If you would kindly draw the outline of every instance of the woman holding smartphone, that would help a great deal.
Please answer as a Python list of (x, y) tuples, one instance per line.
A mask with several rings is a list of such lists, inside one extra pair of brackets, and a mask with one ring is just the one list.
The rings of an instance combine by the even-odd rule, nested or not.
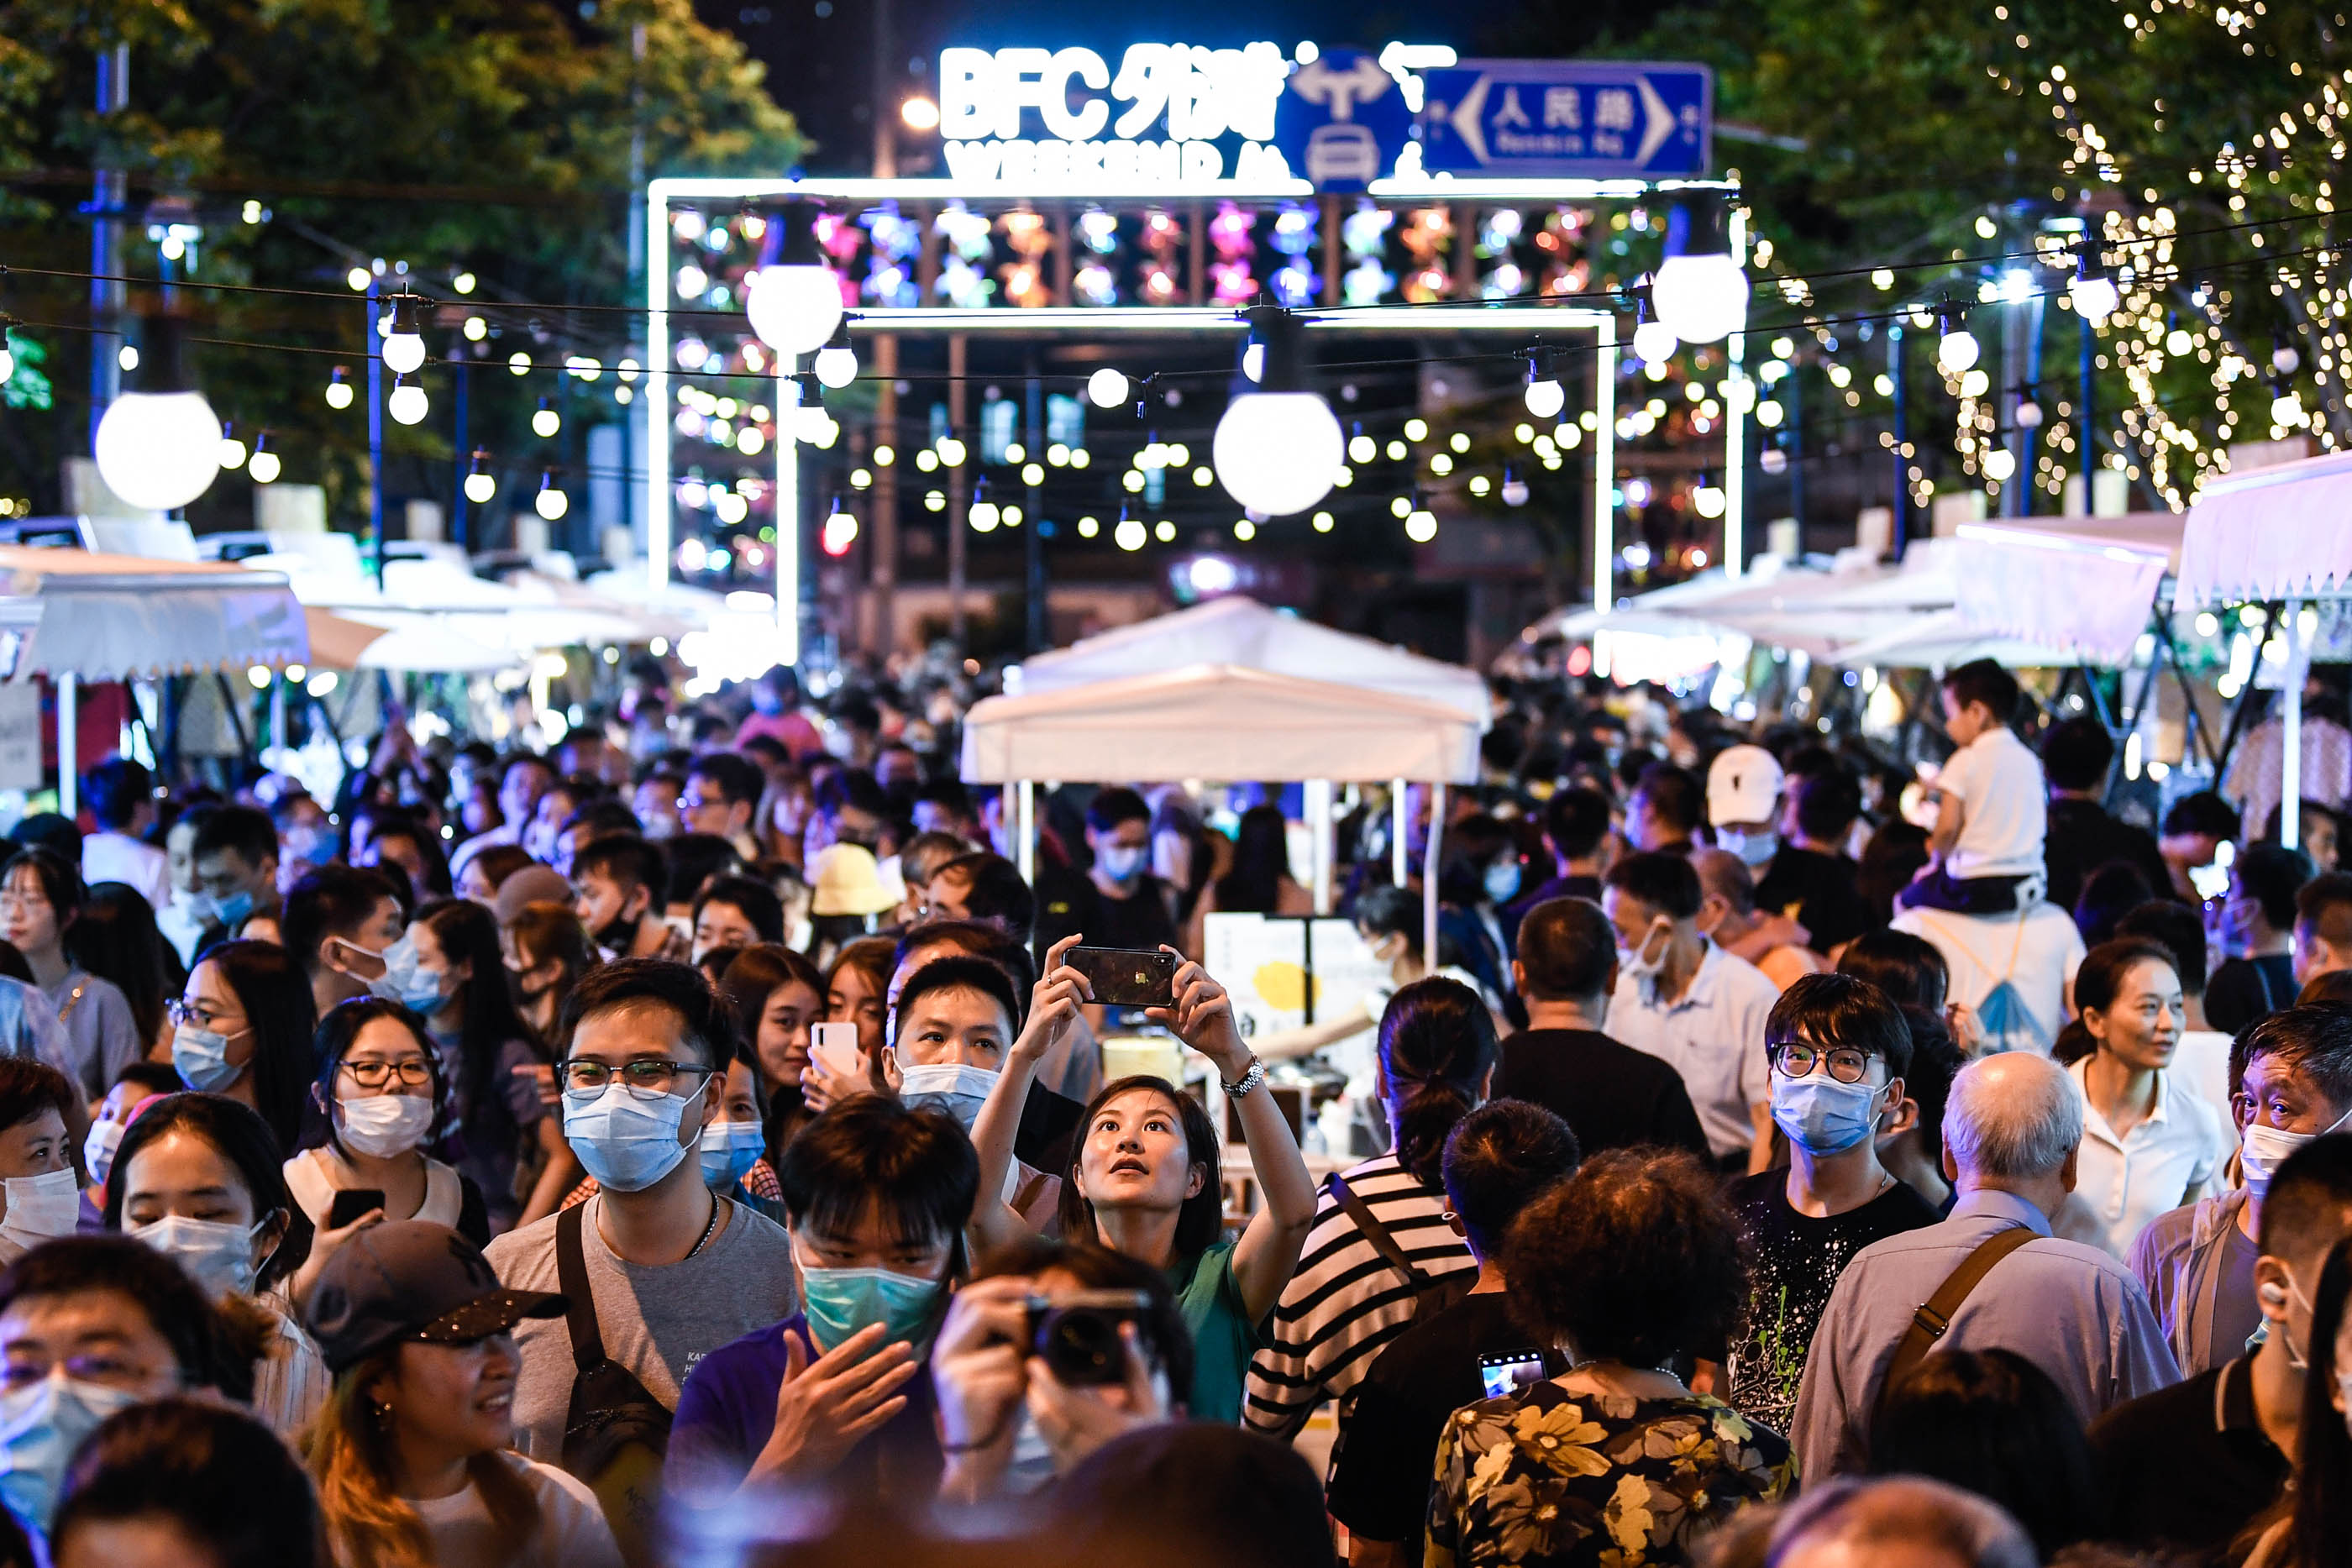
[(414, 1013), (396, 1003), (369, 997), (331, 1009), (318, 1031), (315, 1049), (321, 1071), (311, 1097), (327, 1122), (316, 1143), (284, 1164), (288, 1190), (317, 1232), (308, 1259), (290, 1277), (290, 1294), (303, 1307), (329, 1259), (360, 1230), (389, 1219), (423, 1219), (451, 1228), (479, 1247), (490, 1237), (484, 1196), (472, 1178), (425, 1153), (447, 1108), (447, 1087), (430, 1040)]

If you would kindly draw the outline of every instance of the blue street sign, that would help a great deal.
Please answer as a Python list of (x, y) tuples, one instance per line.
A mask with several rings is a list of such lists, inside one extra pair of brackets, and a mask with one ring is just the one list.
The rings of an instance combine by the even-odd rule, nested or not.
[(1276, 107), (1274, 140), (1293, 174), (1307, 178), (1318, 191), (1360, 192), (1371, 181), (1390, 174), (1411, 135), (1412, 117), (1402, 88), (1370, 52), (1331, 47), (1293, 72)]
[(1711, 170), (1712, 73), (1703, 65), (1634, 62), (1471, 60), (1423, 72), (1423, 163), (1429, 172), (1471, 174), (1643, 179), (1706, 176)]

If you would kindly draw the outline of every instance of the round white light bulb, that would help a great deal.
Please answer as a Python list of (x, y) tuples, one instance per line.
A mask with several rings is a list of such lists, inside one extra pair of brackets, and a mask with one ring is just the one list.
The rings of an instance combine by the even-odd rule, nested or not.
[(828, 389), (838, 390), (848, 387), (856, 381), (859, 363), (854, 350), (846, 347), (829, 345), (819, 350), (814, 358), (814, 371), (820, 383)]
[(331, 408), (341, 410), (350, 407), (353, 400), (353, 389), (347, 381), (333, 381), (329, 383), (325, 390), (325, 400)]
[(1417, 543), (1428, 543), (1435, 538), (1437, 524), (1433, 514), (1424, 508), (1415, 508), (1410, 512), (1405, 521), (1405, 532), (1410, 539)]
[(1939, 340), (1937, 351), (1937, 365), (1948, 374), (1959, 375), (1975, 366), (1979, 357), (1980, 348), (1975, 336), (1965, 327), (1959, 327), (1945, 334)]
[(118, 397), (102, 415), (94, 443), (94, 455), (101, 477), (116, 497), (133, 507), (166, 512), (185, 506), (205, 493), (220, 471), (222, 424), (200, 392), (129, 392)]
[(968, 521), (975, 531), (985, 533), (992, 531), (998, 527), (1000, 520), (1000, 510), (994, 503), (982, 500), (973, 502), (968, 509)]
[(559, 488), (549, 486), (541, 489), (535, 497), (534, 507), (539, 516), (551, 522), (560, 520), (568, 511), (568, 497), (565, 492)]
[(1661, 363), (1672, 358), (1680, 342), (1675, 333), (1663, 322), (1655, 319), (1638, 324), (1633, 335), (1632, 349), (1636, 358), (1646, 363)]
[(1565, 406), (1565, 387), (1557, 379), (1544, 378), (1528, 382), (1524, 393), (1524, 402), (1528, 412), (1538, 419), (1549, 420), (1557, 418)]
[(404, 383), (394, 387), (387, 397), (386, 410), (397, 423), (413, 426), (422, 422), (429, 412), (429, 400), (424, 388), (414, 383)]
[(467, 475), (464, 486), (464, 492), (468, 501), (477, 505), (487, 505), (494, 498), (497, 492), (497, 483), (494, 476), (487, 473), (476, 473)]
[(395, 331), (383, 340), (382, 358), (384, 367), (397, 374), (410, 374), (419, 370), (425, 361), (425, 350), (423, 338), (415, 333)]
[(829, 268), (817, 265), (779, 265), (761, 268), (746, 299), (746, 311), (754, 331), (772, 350), (796, 356), (816, 352), (831, 339), (845, 315), (839, 279)]
[(219, 444), (219, 466), (225, 470), (234, 470), (243, 466), (247, 460), (247, 453), (245, 444), (236, 437), (224, 435)]
[(1721, 487), (1710, 485), (1701, 485), (1694, 487), (1692, 494), (1693, 509), (1702, 517), (1711, 519), (1722, 517), (1727, 508), (1727, 495)]
[(547, 407), (535, 410), (531, 422), (531, 427), (535, 434), (542, 439), (554, 437), (561, 430), (561, 416), (552, 407)]
[(1670, 256), (1661, 266), (1652, 282), (1652, 303), (1658, 320), (1684, 342), (1715, 342), (1744, 327), (1750, 293), (1748, 279), (1738, 263), (1727, 253)]
[(1505, 479), (1499, 488), (1500, 497), (1507, 506), (1516, 507), (1524, 506), (1529, 498), (1529, 487), (1525, 480), (1515, 476)]
[(1118, 369), (1102, 366), (1091, 373), (1087, 383), (1087, 397), (1097, 407), (1107, 409), (1121, 406), (1128, 401), (1129, 391), (1129, 378)]
[(2095, 326), (2104, 324), (2120, 306), (2119, 292), (2114, 279), (2105, 276), (2076, 277), (2070, 287), (2070, 298), (2077, 313)]
[(268, 484), (275, 482), (281, 473), (281, 461), (277, 454), (265, 449), (253, 454), (249, 461), (247, 472), (256, 483)]
[(1340, 425), (1319, 392), (1247, 392), (1233, 399), (1215, 428), (1212, 455), (1215, 473), (1230, 495), (1246, 509), (1265, 517), (1286, 516), (1308, 509), (1327, 495), (1343, 461), (1345, 444)]
[(2016, 466), (2015, 455), (2004, 447), (1996, 447), (1987, 452), (1981, 465), (1987, 476), (1996, 482), (2005, 482), (2013, 476)]

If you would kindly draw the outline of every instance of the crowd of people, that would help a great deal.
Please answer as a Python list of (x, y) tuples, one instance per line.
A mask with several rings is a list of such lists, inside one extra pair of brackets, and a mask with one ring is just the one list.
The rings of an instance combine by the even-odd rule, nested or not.
[[(2219, 794), (2186, 794), (2147, 828), (2106, 810), (2114, 739), (1979, 661), (1942, 681), (1947, 761), (1917, 777), (1795, 727), (1735, 735), (1711, 713), (1500, 688), (1479, 786), (1362, 798), (1340, 827), (1340, 904), (1381, 977), (1362, 1002), (1296, 1030), (1259, 1030), (1202, 961), (1219, 916), (1310, 915), (1280, 790), (1129, 781), (1047, 791), (1028, 877), (1000, 801), (955, 778), (956, 679), (853, 684), (815, 703), (784, 668), (674, 713), (657, 690), (545, 751), (418, 740), (395, 723), (329, 800), (270, 774), (223, 794), (110, 758), (83, 779), (84, 816), (17, 822), (0, 895), (0, 1564), (402, 1568), (792, 1561), (1583, 1565), (2174, 1562), (2321, 1568), (2352, 1539), (2352, 886), (2320, 821), (2286, 845)], [(1157, 1006), (1097, 998), (1094, 948), (1168, 952)], [(1180, 1043), (1181, 1073), (1108, 1072), (1106, 1041)], [(1416, 866), (1435, 835), (1434, 889), (1390, 883), (1396, 831)]]

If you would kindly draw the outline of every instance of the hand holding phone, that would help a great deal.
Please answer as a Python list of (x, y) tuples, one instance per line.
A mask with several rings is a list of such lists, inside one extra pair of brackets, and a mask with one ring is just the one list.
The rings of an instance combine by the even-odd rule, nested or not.
[(1486, 1397), (1491, 1398), (1505, 1397), (1543, 1379), (1545, 1375), (1542, 1353), (1537, 1348), (1529, 1347), (1480, 1357), (1479, 1369)]
[(352, 1188), (337, 1190), (331, 1204), (324, 1228), (331, 1231), (348, 1228), (371, 1213), (382, 1211), (385, 1203), (385, 1195), (382, 1189)]
[(1065, 953), (1062, 962), (1086, 978), (1094, 1001), (1113, 1006), (1147, 1008), (1170, 1007), (1174, 1001), (1173, 982), (1180, 960), (1170, 951), (1076, 946)]
[(820, 1113), (841, 1099), (872, 1089), (868, 1065), (859, 1045), (857, 1028), (854, 1023), (839, 1022), (812, 1024), (809, 1064), (801, 1074), (804, 1100), (811, 1111)]

